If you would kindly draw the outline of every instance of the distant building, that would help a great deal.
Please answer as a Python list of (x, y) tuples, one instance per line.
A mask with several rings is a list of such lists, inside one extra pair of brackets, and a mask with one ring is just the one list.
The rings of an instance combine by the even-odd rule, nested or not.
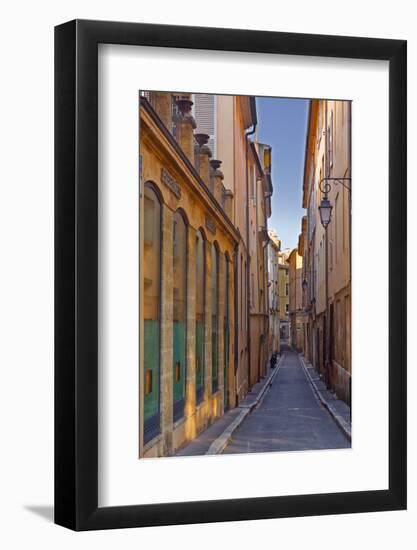
[(302, 258), (299, 254), (297, 249), (293, 249), (288, 258), (289, 270), (289, 307), (290, 329), (290, 342), (292, 347), (298, 351), (303, 351), (304, 339), (304, 325), (303, 321), (304, 315), (302, 308)]
[(279, 277), (279, 304), (280, 326), (280, 343), (290, 344), (290, 326), (289, 303), (289, 270), (288, 259), (290, 252), (287, 248), (286, 250), (280, 252), (278, 259)]
[(280, 338), (280, 298), (279, 275), (279, 271), (280, 249), (281, 243), (278, 237), (274, 231), (270, 230), (268, 232), (269, 237), (268, 250), (268, 284), (269, 306), (269, 348), (271, 352), (281, 353)]

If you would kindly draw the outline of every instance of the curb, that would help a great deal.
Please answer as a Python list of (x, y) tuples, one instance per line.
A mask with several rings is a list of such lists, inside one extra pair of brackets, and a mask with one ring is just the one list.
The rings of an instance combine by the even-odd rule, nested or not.
[(277, 365), (265, 383), (259, 394), (255, 399), (254, 402), (248, 405), (239, 405), (238, 408), (242, 410), (239, 414), (223, 432), (220, 436), (213, 441), (204, 455), (210, 455), (221, 454), (229, 442), (233, 434), (242, 423), (248, 414), (250, 414), (261, 402), (270, 388), (274, 378), (279, 370), (283, 356), (282, 354)]
[(334, 409), (322, 395), (316, 384), (309, 373), (305, 363), (304, 358), (300, 355), (298, 355), (299, 359), (301, 363), (306, 376), (312, 387), (314, 392), (321, 403), (327, 410), (335, 422), (341, 430), (347, 439), (351, 442), (351, 427)]
[(224, 450), (231, 438), (233, 433), (240, 425), (249, 413), (251, 409), (247, 408), (242, 410), (239, 414), (233, 421), (223, 432), (219, 437), (212, 442), (208, 450), (206, 451), (205, 455), (211, 455), (220, 454)]

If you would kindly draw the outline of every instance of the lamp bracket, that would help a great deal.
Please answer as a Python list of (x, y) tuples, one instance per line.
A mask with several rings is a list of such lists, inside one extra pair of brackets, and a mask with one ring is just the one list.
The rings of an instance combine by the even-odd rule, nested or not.
[(326, 178), (322, 178), (319, 182), (319, 187), (320, 191), (325, 195), (329, 195), (328, 194), (331, 190), (331, 183), (330, 185), (329, 181), (335, 182), (333, 183), (337, 185), (340, 184), (344, 187), (350, 192), (351, 191), (351, 187), (345, 183), (343, 182), (351, 182), (352, 177), (324, 177)]

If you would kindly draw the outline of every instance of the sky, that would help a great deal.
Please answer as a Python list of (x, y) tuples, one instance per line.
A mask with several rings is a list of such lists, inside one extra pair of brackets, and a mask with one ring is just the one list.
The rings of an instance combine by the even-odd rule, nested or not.
[(297, 247), (298, 241), (298, 236), (301, 230), (301, 219), (305, 212), (302, 206), (302, 184), (304, 165), (308, 104), (308, 100), (300, 99), (272, 98), (256, 97), (258, 122), (257, 141), (271, 145), (272, 149), (272, 172), (273, 194), (271, 200), (272, 214), (268, 221), (268, 228), (276, 231), (282, 243), (281, 249)]

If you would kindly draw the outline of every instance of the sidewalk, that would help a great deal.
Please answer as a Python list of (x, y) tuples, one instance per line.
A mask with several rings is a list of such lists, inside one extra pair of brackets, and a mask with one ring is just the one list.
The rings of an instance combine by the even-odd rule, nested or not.
[(228, 411), (198, 436), (188, 444), (177, 451), (174, 456), (192, 456), (218, 454), (223, 451), (230, 439), (234, 431), (238, 428), (249, 413), (261, 403), (265, 395), (272, 384), (274, 378), (280, 367), (282, 356), (278, 359), (277, 366), (272, 370), (269, 365), (265, 376), (259, 383), (255, 384), (250, 392), (245, 397), (239, 406)]
[(315, 393), (322, 404), (328, 411), (350, 442), (351, 440), (351, 411), (348, 405), (343, 401), (337, 398), (335, 394), (328, 389), (316, 370), (305, 358), (302, 354), (298, 354), (307, 377)]

